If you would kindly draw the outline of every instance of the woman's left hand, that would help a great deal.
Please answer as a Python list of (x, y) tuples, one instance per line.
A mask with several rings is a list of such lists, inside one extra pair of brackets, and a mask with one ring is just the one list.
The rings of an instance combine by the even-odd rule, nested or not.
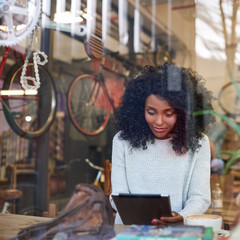
[(182, 224), (183, 222), (183, 217), (179, 214), (177, 212), (173, 211), (172, 213), (172, 217), (162, 217), (159, 219), (153, 219), (152, 222), (153, 225), (167, 225), (169, 223), (175, 223)]

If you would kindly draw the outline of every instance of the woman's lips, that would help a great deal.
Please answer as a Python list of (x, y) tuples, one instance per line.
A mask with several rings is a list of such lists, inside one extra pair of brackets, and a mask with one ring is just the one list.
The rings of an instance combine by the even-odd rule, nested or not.
[(153, 128), (155, 132), (161, 133), (165, 131), (167, 129), (163, 128), (157, 128), (155, 127)]

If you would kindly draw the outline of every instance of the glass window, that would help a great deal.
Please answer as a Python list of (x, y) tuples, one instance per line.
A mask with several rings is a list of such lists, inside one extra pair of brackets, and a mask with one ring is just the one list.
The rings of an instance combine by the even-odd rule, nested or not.
[[(240, 114), (239, 92), (240, 58), (238, 43), (239, 39), (239, 1), (173, 0), (42, 0), (42, 7), (39, 0), (27, 1), (0, 2), (0, 49), (2, 58), (0, 68), (0, 123), (0, 189), (12, 188), (21, 190), (23, 194), (16, 206), (15, 213), (21, 213), (30, 207), (29, 214), (36, 215), (47, 211), (49, 203), (55, 203), (59, 211), (65, 206), (77, 183), (93, 183), (97, 181), (100, 188), (108, 194), (112, 191), (106, 187), (103, 171), (107, 159), (111, 162), (112, 140), (116, 132), (112, 116), (121, 102), (121, 97), (129, 80), (146, 65), (160, 65), (167, 62), (186, 67), (190, 67), (204, 77), (207, 88), (211, 90), (215, 98), (213, 104), (217, 122), (209, 132), (209, 138), (214, 142), (217, 153), (223, 150), (238, 150), (240, 146), (239, 128)], [(226, 153), (217, 156), (226, 163), (232, 156)], [(238, 161), (233, 158), (235, 168), (239, 170)]]

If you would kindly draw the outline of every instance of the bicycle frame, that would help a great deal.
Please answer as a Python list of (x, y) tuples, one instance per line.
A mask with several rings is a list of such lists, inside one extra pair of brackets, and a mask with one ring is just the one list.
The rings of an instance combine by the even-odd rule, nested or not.
[[(103, 74), (102, 71), (104, 70), (108, 72), (112, 73), (123, 78), (125, 78), (127, 77), (123, 74), (117, 72), (111, 69), (105, 67), (105, 62), (106, 58), (104, 56), (101, 61), (101, 63), (97, 74), (96, 77), (103, 86), (105, 89), (108, 99), (109, 102), (113, 110), (114, 113), (116, 111), (116, 107), (114, 106), (114, 102), (110, 95), (107, 87), (105, 83), (105, 79)], [(118, 52), (114, 52), (110, 54), (110, 56), (114, 56), (119, 53)]]
[(116, 74), (117, 73), (109, 69), (104, 67), (105, 62), (105, 58), (103, 58), (103, 61), (102, 59), (101, 64), (97, 75), (97, 79), (100, 81), (104, 88), (105, 88), (106, 92), (109, 102), (110, 103), (114, 113), (116, 110), (116, 108), (115, 108), (113, 100), (110, 95), (106, 85), (105, 82), (104, 77), (102, 73), (102, 71), (103, 69), (112, 73)]
[[(9, 47), (11, 46), (8, 46), (5, 51), (4, 56), (3, 54), (2, 60), (0, 66), (0, 78), (1, 80), (2, 73), (7, 59), (11, 48)], [(25, 57), (21, 50), (19, 45), (17, 45), (18, 49), (23, 61), (25, 61)], [(15, 48), (14, 50), (14, 55), (15, 61), (16, 63), (18, 59), (17, 58), (17, 54)]]

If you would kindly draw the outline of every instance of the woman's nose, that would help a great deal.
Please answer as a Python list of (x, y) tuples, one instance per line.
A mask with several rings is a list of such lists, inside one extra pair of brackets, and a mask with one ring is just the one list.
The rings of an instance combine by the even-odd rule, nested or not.
[(158, 115), (155, 122), (156, 124), (161, 125), (163, 122), (163, 116), (162, 115)]

